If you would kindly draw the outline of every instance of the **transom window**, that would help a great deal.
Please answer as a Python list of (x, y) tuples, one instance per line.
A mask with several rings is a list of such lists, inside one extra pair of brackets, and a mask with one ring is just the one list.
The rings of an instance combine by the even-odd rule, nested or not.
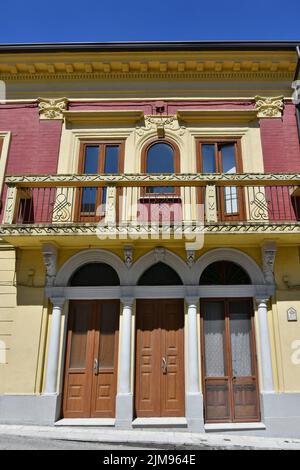
[(242, 267), (235, 263), (227, 261), (218, 261), (211, 264), (205, 268), (200, 278), (200, 285), (240, 285), (251, 284), (250, 277)]
[(182, 285), (182, 281), (179, 276), (173, 268), (162, 262), (158, 262), (145, 271), (140, 278), (137, 285), (151, 286), (160, 285)]
[(84, 286), (115, 286), (120, 285), (119, 277), (116, 271), (109, 265), (105, 263), (89, 263), (79, 267), (72, 276), (70, 280), (69, 285), (73, 287)]

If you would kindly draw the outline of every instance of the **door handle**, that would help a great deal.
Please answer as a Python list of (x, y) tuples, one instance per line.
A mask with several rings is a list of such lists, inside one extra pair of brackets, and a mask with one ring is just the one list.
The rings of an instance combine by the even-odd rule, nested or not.
[(94, 373), (97, 375), (99, 371), (98, 360), (96, 357), (94, 360)]
[(162, 363), (161, 365), (163, 373), (166, 374), (167, 372), (167, 362), (165, 357), (162, 358)]

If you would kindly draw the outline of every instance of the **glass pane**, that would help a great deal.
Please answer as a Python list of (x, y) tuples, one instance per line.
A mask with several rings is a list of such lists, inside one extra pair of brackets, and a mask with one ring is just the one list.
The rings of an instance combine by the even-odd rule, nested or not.
[[(174, 152), (171, 146), (165, 143), (158, 143), (151, 146), (147, 154), (147, 160), (146, 173), (174, 173)], [(174, 188), (170, 187), (147, 187), (147, 193), (155, 193), (166, 194), (174, 192)]]
[(205, 373), (206, 377), (224, 377), (226, 372), (224, 355), (225, 339), (225, 326), (224, 307), (222, 302), (206, 302), (205, 305), (204, 327), (205, 343)]
[(110, 145), (105, 147), (105, 156), (104, 173), (118, 173), (119, 169), (119, 146), (112, 146)]
[(70, 360), (70, 368), (85, 368), (86, 362), (86, 347), (87, 343), (88, 323), (88, 316), (80, 308), (74, 312), (74, 317), (72, 331), (71, 347)]
[(214, 144), (202, 144), (202, 172), (205, 173), (216, 173), (216, 165), (215, 152), (215, 148)]
[(219, 148), (221, 149), (222, 168), (222, 172), (225, 173), (236, 173), (235, 149), (235, 144), (220, 144)]
[(158, 262), (149, 268), (143, 273), (138, 282), (138, 285), (152, 286), (155, 285), (182, 285), (182, 282), (179, 276), (174, 269), (162, 262)]
[(148, 151), (147, 156), (147, 165), (146, 169), (147, 173), (174, 173), (174, 152), (171, 146), (165, 143), (157, 143), (152, 145)]
[(224, 189), (224, 193), (225, 211), (227, 214), (231, 214), (239, 212), (238, 211), (238, 195), (237, 188), (235, 187), (225, 187)]
[(97, 146), (86, 146), (85, 151), (84, 173), (89, 174), (94, 174), (98, 173), (98, 165), (99, 151), (99, 147)]
[(242, 302), (229, 302), (230, 320), (231, 349), (232, 353), (232, 366), (233, 376), (240, 377), (247, 377), (252, 375), (251, 343), (251, 319), (248, 310), (248, 303)]
[(99, 369), (110, 368), (114, 368), (115, 346), (115, 332), (117, 328), (117, 324), (119, 313), (119, 307), (117, 304), (107, 303), (103, 303), (100, 318), (100, 336), (99, 355), (98, 359), (99, 365)]
[(97, 190), (97, 188), (93, 187), (86, 187), (82, 189), (81, 212), (82, 213), (90, 214), (94, 214), (96, 210)]

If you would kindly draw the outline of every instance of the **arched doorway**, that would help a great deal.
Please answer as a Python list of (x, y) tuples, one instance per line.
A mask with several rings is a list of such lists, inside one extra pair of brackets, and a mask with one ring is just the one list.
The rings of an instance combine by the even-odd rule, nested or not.
[[(137, 417), (185, 416), (184, 393), (184, 304), (182, 299), (164, 299), (147, 299), (137, 300), (136, 319), (136, 358), (135, 391), (135, 412)], [(182, 281), (176, 271), (164, 262), (158, 262), (147, 269), (140, 277), (138, 282), (138, 286), (167, 286), (182, 285)]]
[[(68, 321), (64, 387), (63, 398), (63, 416), (69, 418), (113, 418), (115, 414), (115, 408), (117, 381), (118, 340), (119, 324), (120, 300), (71, 300), (69, 304), (69, 312)], [(69, 287), (119, 286), (120, 282), (117, 272), (109, 265), (105, 263), (92, 262), (79, 267), (72, 275), (69, 281)]]
[[(260, 420), (258, 380), (254, 325), (254, 312), (252, 298), (201, 298), (202, 363), (205, 418), (207, 423), (226, 422), (248, 422)], [(199, 282), (200, 286), (243, 286), (251, 284), (251, 280), (247, 272), (239, 264), (229, 261), (215, 261), (206, 267), (201, 274)]]

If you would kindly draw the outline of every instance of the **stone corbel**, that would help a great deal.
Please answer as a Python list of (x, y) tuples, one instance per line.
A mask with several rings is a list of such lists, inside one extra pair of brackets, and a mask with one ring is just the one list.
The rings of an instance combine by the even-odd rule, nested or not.
[(269, 241), (271, 242), (265, 242), (262, 246), (263, 271), (265, 279), (266, 284), (274, 284), (274, 268), (276, 253), (277, 249), (276, 244), (277, 243)]
[(48, 99), (50, 98), (38, 98), (39, 113), (40, 119), (45, 120), (59, 120), (63, 119), (63, 111), (67, 110), (68, 99), (66, 98)]
[(53, 286), (57, 270), (57, 247), (52, 244), (48, 243), (43, 245), (42, 250), (43, 258), (46, 271), (46, 275), (45, 286), (47, 287), (51, 287)]
[(264, 118), (280, 118), (282, 115), (284, 104), (283, 96), (271, 97), (267, 97), (255, 96), (255, 109), (257, 112), (257, 116), (259, 119)]

